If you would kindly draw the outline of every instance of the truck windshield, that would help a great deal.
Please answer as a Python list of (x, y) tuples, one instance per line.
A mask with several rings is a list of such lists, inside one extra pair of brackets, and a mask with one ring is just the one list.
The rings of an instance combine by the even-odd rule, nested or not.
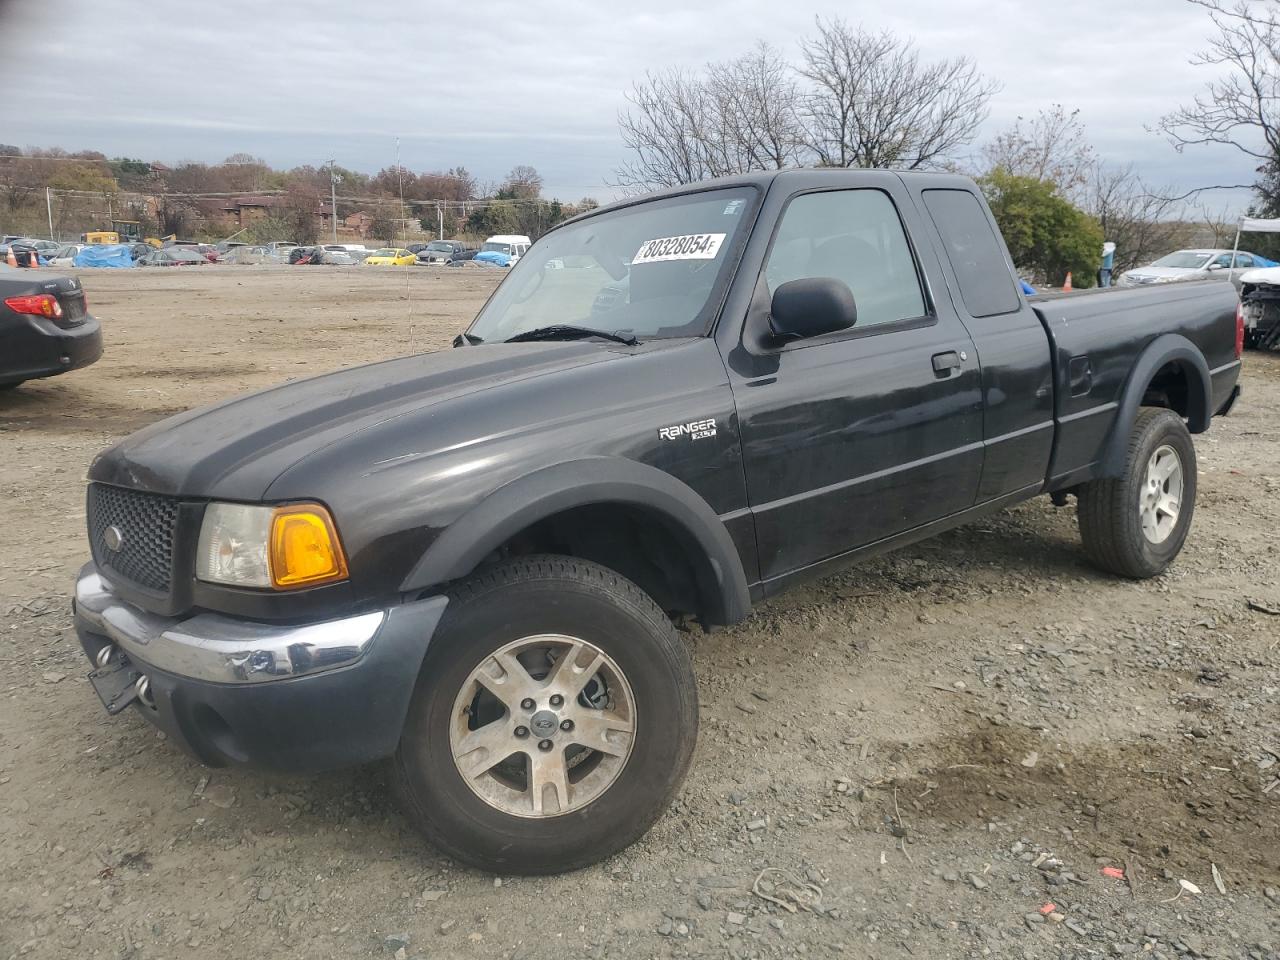
[(645, 339), (699, 336), (705, 332), (736, 253), (737, 242), (747, 228), (758, 196), (753, 188), (727, 188), (644, 202), (562, 227), (543, 237), (522, 256), (468, 331), (470, 338), (492, 343), (547, 326), (572, 325)]
[(453, 244), (449, 242), (436, 241), (428, 244), (426, 249), (431, 252), (453, 252), (454, 246)]

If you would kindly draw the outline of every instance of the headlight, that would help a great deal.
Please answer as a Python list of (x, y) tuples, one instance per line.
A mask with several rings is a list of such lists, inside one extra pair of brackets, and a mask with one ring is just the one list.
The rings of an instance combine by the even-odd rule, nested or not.
[(254, 588), (294, 589), (342, 580), (349, 576), (346, 561), (331, 515), (322, 505), (306, 503), (276, 507), (221, 503), (212, 503), (206, 509), (197, 547), (196, 577), (202, 581)]

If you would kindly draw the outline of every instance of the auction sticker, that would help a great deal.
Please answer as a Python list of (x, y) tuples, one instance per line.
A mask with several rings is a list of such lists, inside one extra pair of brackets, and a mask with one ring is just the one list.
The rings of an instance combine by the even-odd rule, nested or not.
[(645, 241), (631, 262), (637, 264), (668, 261), (714, 259), (717, 255), (726, 237), (726, 233), (707, 233), (661, 238)]

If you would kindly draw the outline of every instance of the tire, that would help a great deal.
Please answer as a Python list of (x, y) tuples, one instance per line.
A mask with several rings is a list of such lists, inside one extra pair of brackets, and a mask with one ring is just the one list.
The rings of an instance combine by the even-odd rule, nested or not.
[[(392, 767), (392, 786), (410, 820), (434, 845), (452, 857), (488, 871), (505, 874), (546, 874), (582, 868), (621, 850), (642, 836), (664, 811), (686, 775), (696, 743), (698, 721), (696, 684), (690, 655), (663, 611), (639, 587), (605, 567), (568, 557), (536, 556), (507, 561), (451, 590), (449, 606), (427, 652)], [(563, 794), (553, 783), (535, 790), (532, 770), (541, 761), (568, 765)], [(563, 651), (555, 661), (537, 644), (571, 639), (586, 643), (566, 661)], [(496, 736), (494, 750), (479, 749), (456, 760), (479, 728)], [(575, 738), (589, 741), (590, 728), (613, 740), (606, 752), (586, 750)], [(483, 672), (491, 685), (517, 684), (504, 707), (479, 677)], [(604, 717), (630, 717), (631, 732), (591, 726)], [(470, 779), (461, 772), (464, 766), (482, 767), (513, 746), (517, 752)], [(556, 689), (571, 690), (580, 684), (585, 691), (553, 710)], [(526, 666), (503, 671), (507, 648), (515, 648)], [(529, 682), (546, 684), (534, 689), (535, 713), (519, 698)], [(565, 663), (582, 667), (561, 686), (557, 683)], [(608, 713), (595, 709), (588, 695), (608, 704)], [(537, 678), (539, 662), (549, 675)]]
[[(1196, 496), (1196, 461), (1194, 445), (1184, 422), (1175, 412), (1161, 408), (1140, 408), (1127, 445), (1124, 473), (1118, 478), (1098, 480), (1082, 485), (1078, 498), (1078, 521), (1085, 551), (1092, 563), (1103, 570), (1132, 579), (1147, 579), (1162, 573), (1181, 551), (1191, 526)], [(1178, 491), (1173, 476), (1162, 479), (1160, 475), (1170, 462), (1168, 454), (1174, 455), (1181, 487)], [(1168, 507), (1176, 501), (1176, 516), (1171, 521)], [(1144, 511), (1144, 505), (1162, 503), (1164, 507)]]
[(0, 383), (0, 393), (10, 391), (15, 389), (26, 381), (15, 381), (17, 382)]

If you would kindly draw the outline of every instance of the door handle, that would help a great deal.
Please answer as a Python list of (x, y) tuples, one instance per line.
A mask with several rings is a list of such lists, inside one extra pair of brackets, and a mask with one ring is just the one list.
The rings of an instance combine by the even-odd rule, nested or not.
[(961, 356), (955, 351), (949, 351), (933, 355), (932, 360), (932, 364), (935, 374), (942, 376), (949, 375), (951, 371), (958, 370), (961, 366)]

